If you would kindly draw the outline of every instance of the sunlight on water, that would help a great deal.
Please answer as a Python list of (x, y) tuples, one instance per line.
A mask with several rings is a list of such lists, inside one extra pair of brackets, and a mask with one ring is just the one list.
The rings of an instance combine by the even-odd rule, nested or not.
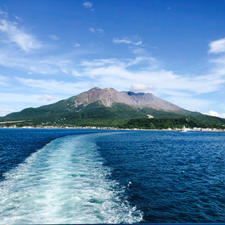
[(99, 223), (134, 223), (142, 220), (142, 213), (132, 206), (125, 200), (124, 191), (118, 187), (118, 184), (114, 181), (106, 179), (110, 172), (107, 167), (103, 166), (103, 160), (98, 153), (94, 139), (95, 135), (84, 135), (82, 136), (69, 136), (57, 139), (51, 142), (37, 152), (32, 154), (26, 161), (13, 170), (5, 174), (6, 179), (0, 183), (0, 217), (1, 223)]

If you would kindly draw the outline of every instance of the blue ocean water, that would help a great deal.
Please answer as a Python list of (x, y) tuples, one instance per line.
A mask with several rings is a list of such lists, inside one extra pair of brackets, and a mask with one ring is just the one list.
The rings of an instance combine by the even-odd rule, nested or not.
[(91, 130), (41, 129), (0, 129), (0, 223), (119, 223), (154, 222), (168, 223), (185, 222), (225, 222), (225, 133), (201, 132), (189, 132), (185, 133), (177, 132), (151, 131), (126, 131), (120, 132)]

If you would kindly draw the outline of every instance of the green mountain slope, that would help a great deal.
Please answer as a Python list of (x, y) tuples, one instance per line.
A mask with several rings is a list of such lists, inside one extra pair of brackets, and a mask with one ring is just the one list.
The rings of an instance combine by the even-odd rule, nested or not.
[[(101, 99), (99, 101), (99, 90), (101, 95), (102, 89), (98, 89), (98, 95), (95, 102), (96, 89), (92, 89), (88, 92), (85, 92), (85, 101), (82, 102), (80, 95), (56, 102), (56, 103), (35, 108), (28, 108), (18, 112), (12, 113), (4, 117), (0, 118), (0, 126), (3, 126), (15, 124), (19, 126), (95, 126), (103, 127), (108, 126), (126, 128), (173, 128), (186, 126), (187, 127), (201, 127), (218, 128), (225, 129), (225, 119), (205, 115), (195, 112), (191, 112), (178, 107), (167, 102), (165, 102), (171, 109), (171, 105), (175, 110), (166, 111), (161, 109), (157, 109), (157, 105), (154, 105), (154, 108), (146, 107), (135, 107), (127, 104), (114, 102), (109, 106), (102, 104), (102, 100), (108, 101), (109, 97), (104, 88), (104, 96), (100, 95)], [(146, 99), (145, 93), (140, 95), (135, 94), (135, 98), (139, 98), (137, 102), (141, 100), (144, 106), (143, 95)], [(92, 103), (86, 104), (89, 99), (90, 93), (92, 94)], [(163, 100), (157, 99), (163, 108)], [(147, 95), (147, 101), (151, 103)], [(79, 104), (77, 104), (77, 99), (79, 99)], [(122, 92), (124, 97), (125, 93), (126, 92)], [(120, 92), (117, 92), (119, 97)], [(13, 121), (20, 121), (18, 122), (11, 122)], [(154, 98), (152, 95), (149, 97)]]
[[(161, 111), (147, 108), (141, 109), (136, 109), (124, 104), (115, 104), (111, 107), (106, 107), (97, 102), (90, 104), (87, 106), (81, 106), (78, 108), (71, 108), (65, 101), (61, 101), (51, 105), (34, 108), (28, 108), (19, 112), (10, 114), (3, 118), (1, 118), (1, 121), (24, 121), (17, 124), (19, 126), (36, 126), (40, 125), (45, 126), (95, 126), (111, 126), (127, 128), (168, 128), (183, 127), (184, 125), (187, 127), (198, 127), (225, 128), (225, 120), (220, 118), (208, 116), (197, 113), (186, 111), (179, 113)], [(151, 115), (155, 118), (148, 119), (147, 115)]]

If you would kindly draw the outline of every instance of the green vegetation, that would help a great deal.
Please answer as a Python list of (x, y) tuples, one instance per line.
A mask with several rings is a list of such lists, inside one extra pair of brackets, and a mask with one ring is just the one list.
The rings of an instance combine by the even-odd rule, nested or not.
[(144, 119), (146, 118), (140, 119), (132, 119), (127, 122), (124, 126), (124, 127), (129, 128), (135, 128), (154, 129), (164, 129), (173, 128), (171, 129), (178, 128), (183, 128), (184, 126), (187, 128), (192, 128), (196, 127), (201, 128), (212, 128), (225, 129), (225, 120), (215, 119), (207, 119), (203, 116), (201, 117), (186, 117), (175, 119), (155, 119), (157, 118), (149, 119)]
[[(61, 127), (70, 126), (86, 126), (107, 127), (130, 128), (157, 129), (178, 128), (182, 128), (183, 126), (191, 128), (196, 127), (225, 129), (225, 119), (218, 118), (184, 110), (176, 112), (177, 113), (156, 110), (148, 108), (140, 109), (134, 108), (124, 104), (115, 104), (111, 107), (106, 107), (98, 102), (93, 103), (86, 106), (82, 105), (78, 107), (73, 107), (74, 97), (67, 100), (63, 100), (53, 104), (35, 108), (29, 108), (25, 109), (20, 112), (12, 113), (0, 119), (0, 121), (20, 121), (17, 123), (0, 123), (0, 126), (9, 126), (16, 125), (17, 127), (28, 126), (57, 126)], [(148, 120), (148, 115), (155, 117)]]

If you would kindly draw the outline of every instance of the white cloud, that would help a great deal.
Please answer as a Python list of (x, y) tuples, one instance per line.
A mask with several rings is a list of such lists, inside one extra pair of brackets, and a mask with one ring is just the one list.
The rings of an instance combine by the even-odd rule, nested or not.
[(80, 47), (80, 43), (75, 43), (74, 46), (76, 48)]
[(89, 28), (89, 31), (94, 33), (95, 32), (95, 28), (91, 28), (93, 27)]
[(159, 62), (152, 57), (140, 57), (125, 59), (110, 58), (86, 61), (81, 62), (83, 69), (81, 72), (83, 78), (92, 80), (92, 86), (107, 87), (113, 87), (121, 91), (124, 90), (129, 90), (137, 92), (152, 92), (158, 96), (163, 96), (164, 98), (190, 110), (199, 111), (214, 103), (200, 96), (203, 94), (209, 94), (220, 90), (225, 84), (224, 77), (214, 73), (202, 76), (185, 76), (182, 74), (177, 74), (172, 71), (163, 69)]
[(76, 70), (74, 68), (71, 73), (73, 76), (78, 77), (82, 76), (82, 74)]
[[(36, 54), (32, 52), (32, 55), (27, 53), (34, 49), (40, 48), (42, 46), (40, 42), (36, 40), (36, 38), (20, 29), (17, 24), (9, 21), (5, 19), (0, 19), (0, 35), (3, 34), (3, 38), (4, 44), (0, 46), (0, 66), (16, 69), (22, 70), (29, 74), (47, 74), (47, 75), (64, 73), (65, 74), (71, 74), (74, 68), (73, 58), (71, 61), (72, 56), (70, 54), (64, 55), (63, 54), (57, 55), (51, 55), (48, 48), (44, 49)], [(58, 40), (59, 38), (53, 34), (48, 37), (54, 40)], [(74, 56), (80, 54), (81, 50), (71, 53)], [(17, 47), (24, 50), (25, 51), (20, 51)], [(13, 41), (15, 45), (11, 45)], [(5, 39), (7, 35), (7, 40)]]
[(60, 39), (58, 36), (51, 34), (53, 35), (49, 35), (49, 38), (56, 41)]
[(47, 54), (41, 57), (42, 56), (36, 56), (30, 57), (19, 52), (14, 51), (6, 49), (1, 49), (0, 47), (0, 65), (6, 67), (15, 69), (21, 69), (26, 71), (26, 73), (33, 74), (44, 74), (48, 75), (57, 74), (71, 74), (74, 69), (75, 66), (73, 60), (70, 60), (71, 56), (57, 55), (54, 56)]
[(10, 109), (0, 109), (0, 117), (3, 116), (4, 116), (15, 111), (16, 110)]
[(89, 30), (90, 32), (95, 33), (104, 33), (104, 30), (101, 28), (96, 28), (90, 27)]
[(0, 9), (0, 16), (5, 17), (5, 19), (8, 15), (8, 13), (7, 12)]
[(225, 53), (225, 38), (217, 40), (216, 40), (209, 43), (209, 48), (210, 46), (209, 53), (215, 53), (213, 54), (221, 53)]
[(148, 51), (147, 53), (146, 49), (143, 49), (145, 48), (135, 46), (135, 47), (131, 49), (134, 54), (139, 55), (148, 55)]
[(183, 95), (181, 92), (181, 95), (172, 95), (166, 98), (166, 100), (171, 102), (185, 109), (192, 111), (197, 111), (199, 112), (203, 109), (201, 108), (206, 108), (213, 103), (214, 102), (212, 102), (208, 100), (203, 98), (199, 98), (199, 97), (192, 94), (188, 95), (189, 94)]
[(121, 61), (115, 58), (110, 58), (106, 59), (97, 59), (90, 61), (86, 61), (88, 60), (81, 62), (81, 66), (89, 68), (90, 66), (90, 68), (95, 67), (105, 66), (108, 65), (117, 64), (117, 65), (119, 64), (124, 65)]
[(0, 32), (1, 32), (7, 35), (7, 42), (16, 44), (19, 48), (26, 52), (29, 52), (34, 49), (38, 49), (42, 46), (40, 42), (32, 35), (27, 33), (18, 27), (17, 23), (14, 23), (9, 21), (5, 19), (1, 19), (0, 22)]
[(17, 21), (21, 21), (23, 19), (21, 17), (14, 15), (14, 17)]
[[(212, 53), (217, 54), (216, 57), (215, 57), (209, 61), (213, 64), (213, 65), (211, 69), (211, 75), (212, 73), (214, 77), (215, 76), (222, 78), (220, 79), (225, 79), (225, 38), (223, 39), (216, 40), (210, 43), (209, 46), (210, 46), (209, 53)], [(221, 54), (218, 54), (219, 53)]]
[(7, 48), (6, 47), (2, 48), (0, 47), (0, 66), (13, 69), (30, 75), (34, 74), (39, 75), (48, 75), (63, 74), (72, 75), (73, 71), (77, 70), (78, 60), (84, 55), (90, 54), (94, 52), (82, 48), (78, 48), (77, 50), (67, 54), (56, 54), (54, 55), (46, 51), (42, 52), (41, 54), (35, 55), (30, 56), (25, 53), (20, 51), (16, 51), (15, 49)]
[(55, 101), (55, 97), (50, 95), (40, 95), (42, 96), (38, 97), (38, 100), (45, 102), (50, 102)]
[(130, 87), (130, 91), (135, 92), (154, 92), (154, 88), (151, 87), (144, 84), (140, 84), (136, 83), (138, 84), (134, 84)]
[(89, 2), (90, 1), (85, 1), (83, 4), (84, 7), (87, 8), (92, 8), (93, 7), (93, 3)]
[[(12, 93), (8, 93), (0, 92), (1, 105), (2, 104), (15, 103), (15, 106), (17, 103), (21, 103), (30, 104), (30, 106), (44, 104), (49, 102), (53, 102), (58, 100), (62, 98), (58, 96), (51, 96), (51, 100), (50, 98), (50, 94), (49, 97), (45, 97), (49, 95), (37, 94), (30, 94)], [(29, 107), (29, 105), (26, 106)]]
[(91, 11), (94, 11), (93, 4), (93, 3), (89, 1), (85, 1), (83, 4), (83, 6)]
[(8, 84), (8, 78), (4, 76), (2, 76), (0, 74), (0, 86), (4, 86)]
[(141, 40), (135, 41), (133, 41), (127, 38), (123, 38), (119, 39), (118, 38), (114, 38), (113, 41), (113, 43), (118, 44), (125, 44), (138, 46), (142, 45), (142, 41)]
[(81, 81), (83, 82), (69, 82), (53, 80), (49, 80), (33, 79), (22, 78), (16, 77), (16, 80), (20, 82), (23, 85), (32, 89), (37, 89), (37, 91), (41, 91), (45, 93), (55, 93), (63, 95), (72, 96), (79, 93), (79, 92), (87, 90), (87, 88), (91, 88), (92, 86), (88, 83), (90, 82)]
[(224, 118), (225, 118), (225, 113), (221, 113), (221, 114), (215, 111), (211, 110), (208, 112), (202, 113), (204, 114), (217, 117)]
[[(117, 87), (117, 83), (126, 90), (130, 88), (130, 86), (138, 84), (146, 86), (155, 89), (158, 94), (168, 94), (172, 91), (186, 91), (191, 92), (194, 94), (200, 94), (213, 92), (219, 89), (221, 85), (225, 82), (223, 78), (208, 75), (204, 76), (197, 76), (193, 77), (176, 74), (174, 72), (163, 69), (157, 66), (157, 60), (154, 66), (154, 60), (150, 56), (148, 62), (147, 57), (141, 57), (127, 60), (109, 59), (103, 59), (90, 61), (86, 61), (81, 64), (84, 68), (83, 74), (88, 76), (91, 78), (96, 80), (100, 83), (104, 80), (105, 85)], [(108, 78), (111, 82), (106, 82)], [(131, 66), (136, 68), (130, 69)]]
[(37, 107), (41, 105), (49, 104), (53, 103), (62, 99), (64, 97), (55, 95), (54, 96), (42, 94), (30, 94), (12, 93), (8, 93), (0, 92), (0, 100), (1, 98), (0, 105), (0, 116), (4, 116), (12, 112), (19, 111), (25, 108), (32, 107)]
[(210, 73), (223, 77), (225, 76), (225, 55), (222, 55), (218, 57), (211, 60), (210, 61), (213, 65), (212, 72)]

